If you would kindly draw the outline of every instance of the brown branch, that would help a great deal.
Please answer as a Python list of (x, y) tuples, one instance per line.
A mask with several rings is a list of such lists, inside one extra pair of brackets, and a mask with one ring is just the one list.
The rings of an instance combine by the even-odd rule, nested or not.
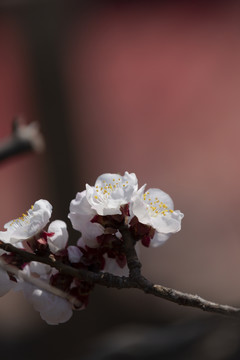
[[(240, 308), (233, 307), (231, 306), (218, 304), (204, 299), (199, 296), (181, 292), (180, 291), (163, 286), (154, 284), (145, 278), (140, 274), (130, 277), (121, 277), (112, 275), (112, 274), (100, 272), (97, 273), (82, 269), (77, 269), (71, 266), (63, 264), (59, 261), (55, 261), (52, 257), (41, 257), (17, 248), (10, 244), (0, 242), (0, 248), (8, 252), (11, 252), (19, 255), (25, 262), (35, 261), (49, 265), (55, 268), (63, 274), (67, 274), (77, 278), (85, 280), (99, 285), (118, 289), (131, 288), (139, 289), (147, 294), (153, 295), (175, 303), (179, 305), (189, 306), (200, 309), (204, 311), (230, 316), (239, 317), (240, 315)], [(135, 258), (134, 252), (129, 251), (128, 254), (129, 257), (133, 256), (135, 262)], [(134, 262), (132, 262), (128, 259), (130, 267)], [(127, 235), (124, 231), (121, 233)]]
[(132, 279), (136, 279), (141, 276), (141, 268), (142, 266), (138, 258), (135, 247), (135, 241), (131, 235), (131, 234), (127, 225), (122, 225), (124, 226), (119, 227), (119, 231), (121, 232), (123, 239), (124, 248), (128, 266), (129, 270), (129, 277)]
[(120, 277), (107, 273), (103, 273), (99, 272), (97, 273), (93, 272), (83, 269), (77, 269), (71, 266), (64, 264), (60, 261), (55, 260), (54, 258), (50, 256), (46, 257), (42, 257), (18, 248), (9, 243), (4, 243), (0, 240), (0, 248), (8, 252), (16, 254), (23, 260), (27, 262), (35, 261), (41, 263), (46, 264), (56, 269), (63, 274), (69, 275), (76, 278), (83, 279), (87, 281), (108, 287), (112, 287), (120, 289), (130, 287), (127, 283), (128, 277)]
[(13, 123), (11, 136), (6, 139), (0, 143), (0, 162), (1, 162), (12, 157), (23, 153), (32, 151), (41, 152), (44, 148), (44, 143), (42, 135), (40, 134), (38, 125), (35, 121), (27, 125), (21, 124), (18, 119), (14, 119)]
[(137, 288), (143, 290), (146, 294), (150, 294), (164, 299), (175, 303), (179, 305), (187, 306), (197, 308), (209, 312), (231, 316), (240, 317), (240, 309), (232, 306), (219, 304), (202, 298), (200, 296), (182, 292), (177, 290), (160, 285), (154, 284), (149, 281), (142, 276), (139, 282), (138, 281)]

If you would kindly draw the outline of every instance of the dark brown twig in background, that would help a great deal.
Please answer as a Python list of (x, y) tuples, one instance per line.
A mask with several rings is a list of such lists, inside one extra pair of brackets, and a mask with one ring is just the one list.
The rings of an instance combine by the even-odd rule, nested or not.
[(38, 123), (34, 122), (27, 125), (25, 124), (21, 124), (19, 120), (15, 119), (13, 122), (12, 130), (12, 134), (8, 138), (1, 141), (0, 144), (0, 162), (1, 162), (17, 155), (27, 152), (35, 151), (40, 152), (44, 149), (44, 141), (39, 129)]

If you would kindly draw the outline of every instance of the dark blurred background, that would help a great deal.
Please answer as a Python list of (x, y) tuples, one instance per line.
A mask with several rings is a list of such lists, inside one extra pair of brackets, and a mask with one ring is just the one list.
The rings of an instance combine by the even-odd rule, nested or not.
[[(43, 155), (25, 155), (0, 165), (1, 213), (0, 226), (11, 219), (17, 217), (39, 198), (47, 198), (54, 206), (53, 217), (67, 221), (73, 244), (79, 235), (71, 230), (67, 217), (70, 200), (74, 198), (77, 191), (83, 191), (86, 182), (92, 185), (99, 174), (106, 172), (135, 172), (141, 185), (161, 188), (173, 197), (176, 209), (180, 209), (185, 215), (182, 231), (158, 249), (141, 249), (143, 272), (152, 281), (187, 292), (196, 293), (217, 302), (240, 305), (239, 275), (240, 271), (240, 226), (239, 215), (240, 193), (239, 141), (240, 123), (240, 1), (135, 1), (126, 1), (0, 0), (0, 134), (2, 139), (9, 135), (13, 116), (21, 115), (28, 121), (39, 120), (48, 148)], [(239, 359), (240, 323), (218, 316), (210, 316), (189, 308), (184, 308), (133, 290), (124, 291), (96, 288), (85, 311), (77, 312), (68, 323), (55, 327), (47, 326), (19, 294), (11, 293), (0, 299), (0, 338), (1, 356), (6, 359), (83, 359)]]

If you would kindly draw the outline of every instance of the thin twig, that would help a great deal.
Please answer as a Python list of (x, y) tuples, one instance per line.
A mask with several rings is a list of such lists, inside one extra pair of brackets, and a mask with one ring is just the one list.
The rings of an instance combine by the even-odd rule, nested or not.
[(18, 279), (23, 280), (31, 284), (56, 296), (58, 296), (67, 300), (76, 308), (80, 307), (80, 302), (74, 297), (58, 288), (55, 287), (44, 281), (39, 278), (31, 276), (23, 271), (18, 269), (14, 266), (7, 264), (1, 257), (0, 259), (0, 268), (1, 268), (7, 272), (12, 274), (16, 276)]

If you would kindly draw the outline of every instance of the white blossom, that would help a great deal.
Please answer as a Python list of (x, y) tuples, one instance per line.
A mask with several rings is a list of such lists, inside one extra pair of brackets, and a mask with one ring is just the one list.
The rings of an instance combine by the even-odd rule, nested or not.
[(31, 261), (27, 266), (29, 269), (29, 275), (30, 273), (35, 275), (35, 274), (39, 275), (42, 278), (49, 278), (52, 273), (53, 269), (53, 268), (46, 264), (40, 263), (36, 261)]
[(72, 315), (72, 306), (67, 300), (43, 290), (35, 288), (31, 295), (31, 301), (35, 310), (39, 311), (41, 318), (51, 325), (56, 325), (60, 323), (64, 323), (70, 319)]
[(102, 175), (98, 177), (96, 181), (95, 186), (91, 186), (86, 183), (86, 198), (92, 209), (94, 209), (98, 214), (103, 216), (108, 215), (112, 215), (121, 214), (120, 206), (127, 204), (131, 201), (133, 194), (137, 191), (138, 187), (138, 181), (134, 173), (129, 174), (128, 172), (125, 172), (124, 177), (117, 174), (113, 174), (107, 173)]
[[(26, 298), (40, 314), (41, 318), (51, 325), (56, 325), (60, 323), (64, 323), (70, 319), (72, 315), (72, 307), (70, 303), (66, 300), (45, 290), (39, 288), (31, 284), (24, 280), (20, 277), (16, 290), (22, 290)], [(48, 285), (50, 278), (52, 274), (56, 273), (56, 270), (51, 268), (49, 265), (43, 264), (36, 262), (31, 262), (25, 266), (23, 272), (30, 277), (32, 276), (37, 277), (41, 280), (45, 281)]]
[(55, 254), (60, 250), (62, 250), (66, 247), (68, 240), (68, 235), (67, 226), (65, 222), (60, 220), (56, 220), (52, 222), (51, 222), (48, 228), (48, 233), (55, 233), (51, 236), (48, 236), (47, 239), (48, 244), (51, 252)]
[(92, 223), (91, 221), (97, 213), (94, 209), (92, 209), (86, 197), (86, 190), (83, 191), (76, 194), (76, 198), (71, 201), (70, 206), (70, 212), (68, 216), (70, 218), (73, 228), (81, 232), (83, 238), (86, 245), (95, 247), (97, 246), (96, 237), (103, 234), (104, 230), (103, 226), (97, 223)]
[(151, 246), (156, 247), (160, 245), (166, 241), (171, 234), (178, 232), (181, 228), (181, 221), (184, 215), (178, 210), (174, 210), (173, 202), (170, 196), (166, 193), (159, 189), (150, 189), (146, 192), (144, 192), (145, 188), (145, 184), (136, 194), (134, 199), (131, 205), (131, 210), (133, 214), (137, 217), (139, 222), (143, 224), (149, 225), (155, 230), (155, 234), (150, 244)]
[(46, 200), (38, 200), (27, 212), (27, 214), (24, 214), (20, 217), (11, 221), (4, 225), (5, 231), (0, 231), (0, 240), (14, 244), (20, 241), (28, 239), (40, 233), (48, 222), (51, 216), (52, 211), (52, 207), (50, 203)]

